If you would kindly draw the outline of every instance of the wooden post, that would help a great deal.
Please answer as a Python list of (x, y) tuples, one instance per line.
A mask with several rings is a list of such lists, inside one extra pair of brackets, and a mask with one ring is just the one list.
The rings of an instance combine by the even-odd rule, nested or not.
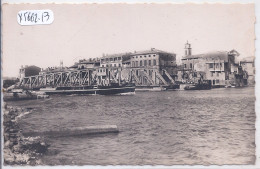
[(110, 85), (110, 69), (108, 72), (108, 85)]
[(121, 85), (121, 71), (122, 70), (118, 69), (118, 77), (119, 85)]
[(90, 70), (88, 70), (88, 86), (90, 86)]
[(29, 79), (30, 81), (30, 86), (28, 87), (32, 88), (32, 78), (31, 75)]
[(61, 86), (63, 86), (63, 73), (61, 73)]

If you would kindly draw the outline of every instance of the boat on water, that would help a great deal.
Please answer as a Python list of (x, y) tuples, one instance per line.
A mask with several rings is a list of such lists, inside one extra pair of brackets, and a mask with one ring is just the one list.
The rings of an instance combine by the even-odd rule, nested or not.
[(44, 88), (40, 88), (40, 92), (41, 91), (48, 95), (58, 94), (71, 95), (75, 94), (76, 95), (121, 95), (134, 94), (135, 92), (135, 85), (133, 84), (124, 84), (120, 85), (117, 83), (111, 83), (110, 85), (106, 86), (99, 86), (95, 85), (91, 86), (85, 86), (67, 87), (58, 87), (52, 88), (48, 87)]
[(37, 91), (32, 91), (20, 89), (14, 89), (12, 90), (7, 92), (3, 92), (3, 100), (6, 101), (12, 101), (29, 100), (40, 99), (49, 98), (49, 95), (47, 95), (43, 92)]
[(209, 80), (202, 80), (204, 81), (200, 81), (197, 83), (185, 84), (184, 86), (184, 90), (210, 90), (212, 88), (211, 83), (211, 81)]
[(153, 92), (160, 91), (165, 91), (166, 89), (166, 87), (160, 86), (138, 86), (137, 88), (136, 86), (136, 91), (141, 92), (145, 92), (149, 91)]

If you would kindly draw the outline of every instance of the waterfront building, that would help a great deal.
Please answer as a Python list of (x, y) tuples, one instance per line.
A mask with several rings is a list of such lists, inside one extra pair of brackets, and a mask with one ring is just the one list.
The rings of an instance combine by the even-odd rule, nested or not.
[(93, 68), (93, 77), (97, 79), (98, 84), (104, 85), (108, 85), (112, 82), (134, 82), (138, 86), (148, 86), (169, 85), (170, 83), (174, 84), (174, 80), (177, 75), (176, 66), (176, 54), (163, 51), (153, 48), (150, 50), (141, 51), (130, 53), (107, 54), (98, 59), (100, 61), (99, 64), (92, 62), (88, 60), (80, 61), (70, 68)]
[(71, 66), (68, 68), (75, 69), (80, 70), (80, 69), (95, 68), (100, 67), (100, 59), (98, 58), (88, 58), (90, 59), (85, 60), (87, 59), (82, 59), (75, 63), (73, 63), (75, 64)]
[(74, 70), (75, 68), (62, 67), (54, 66), (52, 67), (48, 67), (45, 69), (42, 68), (40, 72), (39, 71), (39, 75), (43, 75), (47, 74), (56, 73), (64, 72)]
[(77, 68), (80, 69), (95, 68), (100, 67), (100, 59), (98, 58), (90, 58), (87, 60), (83, 59), (82, 61), (81, 59), (77, 65)]
[(33, 65), (29, 66), (27, 65), (25, 66), (21, 66), (20, 70), (19, 71), (19, 79), (23, 79), (25, 77), (33, 76), (38, 75), (39, 75), (39, 74), (41, 70), (41, 68)]
[(177, 75), (176, 54), (163, 51), (153, 48), (150, 50), (142, 51), (131, 53), (127, 53), (103, 55), (103, 56), (99, 58), (95, 58), (85, 59), (80, 60), (73, 65), (69, 67), (63, 67), (63, 61), (59, 67), (50, 67), (43, 69), (39, 72), (37, 77), (29, 77), (24, 80), (20, 83), (29, 87), (60, 86), (67, 86), (72, 85), (76, 86), (89, 85), (98, 85), (107, 86), (113, 83), (135, 83), (136, 86), (147, 86), (151, 87), (166, 86), (174, 86), (175, 82), (175, 79)]
[(172, 75), (176, 74), (175, 73), (175, 70), (177, 66), (176, 63), (176, 54), (163, 51), (153, 48), (151, 48), (151, 50), (142, 51), (138, 52), (133, 52), (135, 53), (131, 54), (131, 67), (134, 68), (148, 68), (157, 69), (158, 71), (162, 71), (163, 69), (168, 70), (166, 71)]
[(248, 77), (248, 79), (247, 84), (250, 85), (254, 85), (255, 83), (255, 57), (247, 57), (245, 58), (240, 61), (240, 66), (241, 64), (242, 69)]
[(130, 56), (130, 53), (119, 53), (121, 54), (117, 54), (103, 55), (103, 56), (100, 60), (100, 67), (110, 67), (108, 68), (115, 67), (122, 67), (124, 61), (129, 60)]
[(163, 51), (153, 48), (150, 49), (152, 50), (148, 50), (136, 52), (132, 53), (130, 59), (130, 66), (133, 71), (133, 77), (134, 75), (136, 81), (138, 81), (142, 85), (167, 85), (171, 83), (174, 83), (174, 80), (177, 75), (177, 73), (176, 54)]
[(212, 86), (217, 87), (222, 87), (228, 85), (236, 85), (240, 86), (244, 84), (244, 79), (242, 70), (239, 64), (236, 60), (236, 57), (240, 55), (236, 50), (226, 51), (218, 51), (210, 52), (202, 54), (192, 55), (192, 51), (191, 45), (187, 42), (185, 45), (185, 55), (182, 59), (182, 66), (178, 69), (179, 81), (181, 76), (182, 81), (187, 82), (195, 82), (200, 79), (211, 80)]

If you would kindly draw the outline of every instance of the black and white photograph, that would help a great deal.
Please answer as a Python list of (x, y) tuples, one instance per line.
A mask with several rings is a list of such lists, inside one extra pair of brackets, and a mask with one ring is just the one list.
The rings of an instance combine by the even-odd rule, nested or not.
[(97, 166), (125, 165), (129, 166), (158, 165), (166, 166), (181, 165), (256, 165), (256, 138), (255, 77), (256, 73), (255, 58), (255, 24), (256, 20), (254, 3), (133, 3), (83, 3), (79, 4), (31, 3), (14, 4), (5, 2), (2, 6), (2, 113), (2, 146), (3, 166)]

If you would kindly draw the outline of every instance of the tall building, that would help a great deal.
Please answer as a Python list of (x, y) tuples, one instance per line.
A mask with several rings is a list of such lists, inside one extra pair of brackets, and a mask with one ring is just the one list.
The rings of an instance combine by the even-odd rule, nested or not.
[(185, 45), (185, 56), (193, 55), (192, 54), (192, 50), (191, 45), (192, 44), (188, 43), (188, 40), (187, 43)]
[(131, 67), (134, 68), (148, 68), (155, 69), (159, 71), (165, 70), (172, 75), (176, 74), (176, 54), (163, 51), (153, 48), (151, 48), (151, 50), (142, 51), (131, 54)]
[(170, 83), (174, 83), (174, 80), (177, 75), (177, 73), (176, 54), (163, 51), (153, 48), (150, 49), (152, 50), (147, 50), (143, 51), (135, 52), (130, 55), (130, 66), (134, 73), (133, 72), (134, 77), (138, 77), (140, 78), (135, 80), (138, 81), (143, 85), (151, 84), (154, 85), (166, 85)]
[(219, 87), (223, 86), (236, 84), (237, 85), (243, 85), (243, 75), (240, 67), (237, 61), (236, 62), (236, 57), (240, 55), (236, 50), (226, 51), (217, 51), (205, 53), (203, 54), (191, 55), (191, 46), (188, 42), (185, 45), (185, 55), (182, 59), (182, 65), (178, 72), (178, 79), (187, 82), (195, 82), (201, 78), (205, 80), (211, 80), (212, 86)]
[(240, 61), (240, 66), (241, 64), (242, 69), (248, 77), (248, 85), (254, 85), (255, 83), (255, 57), (247, 57), (245, 58)]
[(23, 79), (21, 78), (32, 76), (39, 75), (39, 74), (41, 70), (41, 68), (33, 65), (31, 66), (27, 66), (27, 65), (25, 66), (21, 66), (19, 73), (19, 79)]

